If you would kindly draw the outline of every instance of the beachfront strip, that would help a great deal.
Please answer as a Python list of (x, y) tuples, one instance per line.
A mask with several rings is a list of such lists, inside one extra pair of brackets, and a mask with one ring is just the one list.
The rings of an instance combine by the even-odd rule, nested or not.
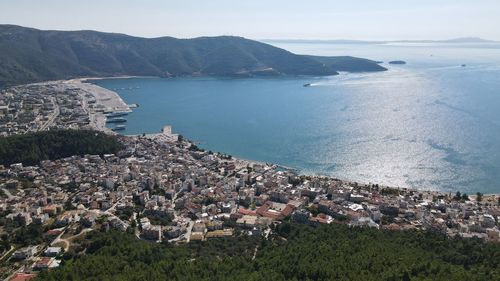
[(127, 113), (131, 111), (130, 107), (114, 92), (90, 83), (83, 83), (79, 79), (74, 80), (50, 82), (31, 84), (9, 88), (0, 92), (0, 136), (4, 136), (54, 129), (73, 129), (88, 128), (108, 132), (112, 131), (106, 127), (106, 114), (114, 112)]
[[(116, 136), (125, 148), (116, 154), (75, 156), (52, 161), (46, 160), (35, 166), (25, 166), (20, 163), (0, 168), (0, 210), (3, 218), (0, 233), (35, 225), (44, 227), (43, 242), (25, 247), (12, 247), (2, 259), (16, 261), (13, 266), (1, 268), (8, 274), (32, 274), (35, 270), (59, 266), (57, 256), (71, 248), (78, 237), (90, 231), (116, 229), (135, 233), (137, 238), (160, 242), (181, 243), (245, 234), (268, 236), (271, 226), (285, 220), (314, 225), (336, 223), (359, 227), (383, 228), (392, 230), (423, 229), (438, 231), (450, 236), (475, 237), (494, 242), (499, 242), (500, 199), (495, 195), (477, 197), (428, 191), (391, 188), (370, 184), (362, 184), (324, 177), (299, 175), (293, 171), (273, 165), (238, 159), (223, 154), (204, 151), (191, 142), (173, 133), (167, 126), (161, 133), (141, 136)], [(89, 128), (111, 132), (105, 128), (107, 112), (121, 112), (130, 110), (116, 93), (79, 81), (61, 81), (13, 87), (0, 93), (0, 134), (9, 135), (58, 128)]]

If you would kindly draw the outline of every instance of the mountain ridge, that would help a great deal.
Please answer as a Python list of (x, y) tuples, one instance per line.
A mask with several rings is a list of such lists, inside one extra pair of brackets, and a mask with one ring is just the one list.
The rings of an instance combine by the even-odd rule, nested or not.
[(459, 37), (457, 38), (448, 39), (440, 40), (367, 40), (345, 39), (261, 39), (260, 42), (273, 43), (300, 43), (323, 44), (327, 43), (334, 44), (376, 44), (399, 43), (435, 43), (452, 44), (475, 43), (483, 43), (496, 44), (500, 43), (500, 41), (484, 39), (479, 37)]
[(381, 71), (387, 70), (372, 60), (350, 57), (328, 57), (328, 65), (323, 62), (324, 57), (303, 56), (260, 42), (234, 36), (200, 37), (189, 39), (179, 39), (167, 36), (152, 38), (136, 37), (119, 33), (108, 33), (90, 30), (73, 31), (41, 30), (13, 25), (0, 25), (0, 86), (83, 77), (100, 77), (129, 75), (136, 76), (149, 76), (168, 77), (200, 75), (205, 76), (231, 76), (242, 77), (292, 75), (312, 75), (316, 76), (335, 75), (346, 69), (357, 71)]

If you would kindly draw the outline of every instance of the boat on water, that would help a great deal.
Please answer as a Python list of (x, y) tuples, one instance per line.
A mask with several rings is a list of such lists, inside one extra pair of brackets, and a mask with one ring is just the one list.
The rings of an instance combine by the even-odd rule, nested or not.
[(466, 64), (462, 64), (461, 67), (466, 67)]
[(126, 119), (122, 117), (117, 117), (119, 118), (114, 118), (108, 119), (107, 118), (106, 123), (123, 123), (128, 121)]
[(109, 113), (105, 115), (105, 116), (109, 118), (120, 117), (128, 115), (128, 112), (111, 112), (113, 113)]
[(309, 83), (307, 83), (302, 86), (304, 87), (309, 87), (313, 84)]
[(128, 107), (131, 108), (135, 108), (139, 107), (139, 104), (135, 103), (133, 104), (129, 104)]
[(117, 125), (114, 127), (110, 129), (113, 131), (118, 131), (125, 130), (126, 126), (124, 125)]

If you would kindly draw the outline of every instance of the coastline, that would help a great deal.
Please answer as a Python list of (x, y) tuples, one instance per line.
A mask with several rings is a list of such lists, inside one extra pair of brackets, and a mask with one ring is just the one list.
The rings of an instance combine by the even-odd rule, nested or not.
[(117, 79), (121, 79), (140, 78), (160, 78), (156, 76), (143, 76), (127, 75), (123, 75), (121, 76), (117, 76), (99, 77), (95, 77), (77, 78), (66, 81), (73, 81), (83, 83), (91, 83), (91, 81), (96, 80), (102, 80)]
[[(112, 108), (116, 111), (132, 112), (132, 110), (116, 92), (86, 81), (93, 80), (116, 79), (141, 78), (149, 78), (145, 76), (116, 76), (112, 77), (80, 78), (62, 81), (64, 83), (73, 85), (88, 93), (92, 94), (95, 98), (97, 103), (101, 104), (106, 107)], [(410, 187), (399, 187), (387, 185), (382, 185), (375, 183), (370, 183), (362, 182), (351, 179), (345, 179), (341, 177), (315, 174), (307, 174), (301, 173), (299, 169), (275, 163), (268, 163), (264, 161), (243, 158), (232, 156), (233, 159), (241, 163), (241, 165), (254, 164), (264, 165), (278, 169), (282, 169), (294, 172), (299, 176), (322, 178), (327, 178), (340, 181), (347, 184), (356, 184), (360, 186), (376, 186), (387, 189), (411, 192), (416, 192), (446, 196), (455, 193), (451, 191), (446, 192), (438, 190), (434, 190), (424, 187), (420, 188)], [(90, 117), (92, 128), (98, 130), (113, 134), (119, 134), (106, 127), (106, 118), (103, 113), (97, 112), (93, 112), (94, 118)], [(484, 199), (492, 197), (500, 196), (500, 193), (483, 194)], [(469, 198), (476, 198), (476, 194), (469, 194)], [(147, 135), (162, 135), (161, 131), (160, 133), (153, 133)], [(127, 137), (134, 137), (132, 136), (123, 135)], [(216, 152), (218, 153), (225, 154), (224, 152)], [(190, 143), (194, 142), (188, 139)], [(60, 81), (53, 81), (56, 82), (62, 82)]]
[[(132, 112), (131, 107), (115, 92), (91, 83), (84, 82), (90, 78), (75, 78), (77, 79), (48, 81), (44, 82), (28, 84), (26, 85), (49, 85), (57, 88), (60, 90), (78, 90), (78, 93), (82, 101), (82, 106), (89, 116), (89, 128), (112, 134), (117, 134), (106, 126), (106, 119), (105, 112)], [(97, 110), (89, 105), (91, 104), (95, 104), (99, 107)]]

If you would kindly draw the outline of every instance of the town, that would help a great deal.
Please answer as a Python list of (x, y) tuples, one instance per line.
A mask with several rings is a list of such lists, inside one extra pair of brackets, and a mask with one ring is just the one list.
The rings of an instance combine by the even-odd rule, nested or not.
[[(402, 188), (383, 187), (376, 184), (365, 184), (319, 176), (302, 175), (291, 169), (276, 165), (239, 159), (226, 154), (207, 151), (181, 136), (173, 133), (171, 126), (165, 126), (160, 133), (131, 136), (117, 135), (106, 127), (106, 114), (131, 110), (115, 93), (81, 81), (57, 81), (9, 88), (0, 92), (0, 135), (5, 136), (54, 129), (94, 129), (115, 135), (124, 148), (116, 154), (75, 156), (54, 160), (46, 160), (35, 166), (29, 166), (19, 163), (0, 167), (0, 235), (5, 246), (0, 254), (2, 278), (32, 277), (39, 270), (60, 266), (60, 255), (77, 246), (80, 237), (91, 231), (108, 231), (112, 229), (132, 232), (137, 238), (159, 243), (188, 243), (239, 235), (268, 236), (274, 225), (284, 221), (313, 225), (328, 224), (344, 224), (354, 227), (368, 227), (398, 231), (411, 229), (434, 230), (450, 236), (475, 237), (493, 242), (499, 242), (500, 198), (496, 195), (448, 193)], [(39, 237), (16, 241), (9, 241), (15, 233), (29, 227), (38, 230)]]

